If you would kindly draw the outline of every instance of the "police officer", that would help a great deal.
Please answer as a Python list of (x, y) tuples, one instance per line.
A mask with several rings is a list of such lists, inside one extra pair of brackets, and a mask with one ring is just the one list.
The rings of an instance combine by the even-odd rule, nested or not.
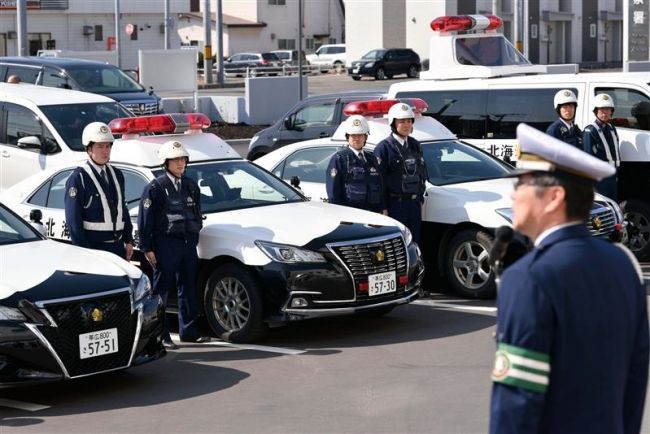
[(574, 123), (577, 107), (577, 99), (575, 94), (569, 89), (564, 89), (557, 92), (554, 97), (554, 105), (559, 118), (548, 127), (546, 133), (562, 141), (582, 150), (582, 132), (578, 126)]
[(329, 202), (382, 213), (385, 208), (384, 203), (383, 185), (376, 158), (371, 152), (363, 149), (367, 139), (369, 131), (367, 120), (363, 116), (353, 115), (345, 121), (345, 134), (348, 146), (341, 148), (330, 160), (326, 185)]
[(384, 193), (385, 213), (406, 225), (412, 233), (414, 241), (419, 242), (421, 228), (421, 208), (424, 198), (426, 171), (421, 145), (417, 140), (410, 136), (415, 119), (415, 115), (411, 107), (404, 103), (397, 103), (390, 107), (388, 114), (388, 121), (393, 133), (377, 145), (374, 151), (384, 183)]
[[(602, 93), (596, 96), (593, 111), (597, 119), (591, 124), (585, 127), (583, 138), (583, 147), (586, 152), (602, 160), (606, 161), (616, 169), (620, 166), (619, 141), (618, 135), (615, 127), (610, 122), (614, 112), (615, 107), (614, 102), (610, 95)], [(595, 186), (598, 192), (616, 201), (618, 200), (618, 191), (616, 170), (613, 175), (602, 180)]]
[(649, 339), (646, 295), (640, 266), (630, 251), (623, 246), (592, 237), (586, 225), (593, 199), (595, 181), (611, 175), (614, 167), (523, 124), (517, 128), (517, 137), (522, 153), (517, 165), (520, 171), (513, 195), (513, 227), (534, 241), (534, 249), (509, 267), (503, 274), (497, 302), (497, 349), (492, 377), (493, 382), (490, 433), (638, 433), (641, 427), (648, 376)]
[[(159, 151), (160, 160), (166, 172), (152, 181), (145, 187), (141, 199), (138, 220), (140, 246), (153, 270), (153, 292), (160, 295), (166, 307), (169, 292), (177, 288), (178, 296), (178, 315), (180, 340), (184, 342), (201, 342), (197, 322), (196, 284), (198, 264), (197, 247), (202, 221), (199, 187), (194, 180), (184, 175), (190, 156), (180, 142), (168, 141), (162, 145)], [(163, 335), (163, 344), (170, 349), (178, 348), (170, 338), (168, 325), (165, 319)]]
[(133, 248), (132, 225), (124, 197), (124, 177), (121, 171), (108, 164), (114, 138), (107, 125), (100, 122), (94, 122), (87, 125), (82, 132), (82, 142), (88, 154), (88, 161), (74, 170), (66, 182), (65, 209), (66, 222), (72, 243), (79, 246), (111, 252), (127, 260), (131, 259)]

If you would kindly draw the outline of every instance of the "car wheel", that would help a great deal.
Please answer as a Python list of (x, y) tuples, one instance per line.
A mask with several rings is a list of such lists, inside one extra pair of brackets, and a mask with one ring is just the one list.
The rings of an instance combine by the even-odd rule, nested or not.
[(380, 67), (380, 68), (377, 69), (375, 73), (375, 79), (378, 80), (383, 80), (386, 78), (384, 69)]
[(359, 76), (352, 76), (352, 78), (354, 81), (358, 81), (362, 78)]
[(340, 74), (341, 73), (343, 69), (343, 65), (342, 63), (337, 61), (338, 62), (334, 62), (333, 67), (334, 72), (338, 74)]
[(251, 69), (249, 72), (249, 76), (255, 78), (253, 77), (257, 77), (259, 75), (259, 71), (258, 73), (257, 69)]
[(494, 281), (494, 276), (489, 263), (489, 250), (494, 239), (486, 232), (474, 229), (470, 229), (459, 232), (451, 240), (445, 254), (446, 276), (453, 290), (458, 294), (464, 297), (476, 299), (484, 299), (493, 298), (496, 293), (496, 285)]
[(410, 78), (417, 78), (419, 74), (419, 72), (416, 66), (414, 65), (410, 65), (408, 70), (407, 75)]
[(235, 264), (225, 264), (215, 269), (207, 282), (204, 297), (204, 304), (206, 316), (211, 329), (221, 338), (228, 342), (245, 343), (258, 339), (266, 333), (267, 326), (263, 319), (262, 302), (258, 285), (251, 275), (240, 266)]
[(650, 207), (642, 201), (632, 199), (624, 201), (620, 206), (624, 214), (624, 218), (630, 223), (627, 227), (628, 237), (627, 247), (633, 252), (638, 259), (644, 259), (650, 256)]

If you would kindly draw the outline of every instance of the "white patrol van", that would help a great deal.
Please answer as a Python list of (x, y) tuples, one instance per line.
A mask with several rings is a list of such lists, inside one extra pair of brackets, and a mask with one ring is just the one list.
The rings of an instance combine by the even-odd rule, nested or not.
[(24, 84), (16, 84), (0, 83), (0, 191), (31, 175), (50, 167), (83, 158), (87, 155), (81, 141), (82, 129), (88, 124), (95, 121), (107, 123), (113, 119), (132, 115), (126, 108), (110, 98), (90, 93)]
[[(167, 115), (116, 119), (109, 124), (114, 134), (123, 134), (113, 145), (110, 164), (121, 169), (125, 177), (125, 198), (135, 224), (141, 194), (145, 186), (163, 172), (157, 152), (164, 143), (172, 139), (181, 142), (191, 156), (185, 173), (199, 184), (204, 218), (198, 249), (200, 264), (197, 286), (201, 309), (213, 331), (228, 341), (245, 342), (260, 338), (268, 325), (306, 318), (357, 313), (383, 314), (420, 296), (424, 268), (419, 249), (407, 228), (400, 223), (383, 215), (325, 203), (311, 202), (281, 180), (254, 164), (239, 157), (233, 149), (215, 135), (200, 131), (210, 125), (209, 119), (201, 114)], [(81, 161), (47, 169), (23, 181), (1, 194), (0, 200), (25, 218), (34, 209), (41, 210), (48, 237), (69, 240), (64, 211), (65, 181)], [(145, 270), (147, 265), (140, 251), (135, 256)], [(170, 294), (170, 306), (174, 307), (176, 294)], [(158, 135), (141, 135), (153, 132)]]
[[(428, 176), (423, 206), (421, 246), (427, 269), (427, 277), (437, 283), (441, 277), (459, 295), (472, 298), (489, 298), (495, 296), (496, 288), (488, 254), (492, 245), (494, 233), (499, 226), (511, 224), (513, 179), (503, 177), (511, 172), (512, 167), (493, 156), (459, 140), (454, 134), (433, 118), (420, 115), (428, 110), (424, 101), (415, 98), (401, 100), (412, 106), (416, 115), (412, 136), (421, 142)], [(334, 153), (347, 144), (345, 137), (345, 124), (342, 124), (331, 138), (314, 139), (285, 146), (257, 159), (256, 163), (288, 182), (298, 177), (300, 181), (300, 187), (306, 195), (316, 201), (327, 200), (325, 185), (328, 165)], [(369, 134), (366, 148), (371, 150), (391, 133), (386, 113), (399, 100), (373, 100), (348, 103), (344, 109), (346, 116), (361, 115), (368, 117)], [(591, 211), (590, 230), (596, 237), (612, 237), (621, 229), (622, 217), (617, 204), (598, 194)], [(523, 239), (513, 245), (506, 260), (511, 261), (524, 251)]]
[(581, 129), (595, 121), (593, 106), (596, 95), (606, 93), (613, 97), (616, 106), (613, 122), (617, 128), (620, 139), (619, 197), (627, 219), (631, 222), (629, 247), (640, 257), (650, 256), (650, 151), (650, 79), (647, 73), (576, 73), (577, 65), (532, 65), (500, 34), (494, 33), (502, 21), (495, 16), (454, 16), (437, 18), (430, 25), (435, 32), (430, 41), (430, 58), (438, 59), (432, 69), (421, 73), (420, 80), (393, 84), (388, 91), (388, 98), (418, 97), (427, 101), (428, 109), (424, 114), (440, 121), (461, 139), (478, 146), (500, 158), (513, 161), (517, 159), (515, 128), (521, 121), (544, 131), (558, 117), (553, 104), (553, 97), (558, 90), (570, 89), (578, 96), (576, 123)]

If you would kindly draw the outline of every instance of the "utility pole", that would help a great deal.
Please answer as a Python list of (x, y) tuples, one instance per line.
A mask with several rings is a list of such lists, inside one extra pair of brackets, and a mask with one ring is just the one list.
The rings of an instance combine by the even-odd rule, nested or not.
[(27, 32), (26, 11), (27, 12), (26, 4), (26, 0), (19, 0), (16, 2), (17, 20), (17, 50), (18, 56), (24, 57), (29, 55), (27, 47), (28, 43)]
[(529, 57), (529, 15), (528, 0), (523, 0), (523, 18), (522, 22), (523, 38), (522, 36), (523, 42), (523, 53), (525, 58), (528, 59)]
[(120, 9), (119, 0), (115, 0), (115, 44), (117, 64), (118, 68), (121, 68), (121, 39), (120, 34), (121, 30), (120, 21)]
[(169, 0), (164, 0), (164, 49), (169, 51), (170, 47), (170, 30), (171, 25), (170, 18), (170, 5)]
[(218, 83), (222, 85), (224, 84), (224, 80), (223, 61), (224, 60), (223, 51), (224, 44), (223, 43), (223, 21), (222, 4), (222, 0), (216, 0), (216, 5), (217, 9), (216, 13), (217, 29), (217, 43), (218, 47), (217, 56), (217, 75)]
[(302, 100), (303, 98), (303, 92), (302, 83), (303, 79), (302, 70), (302, 27), (303, 21), (302, 17), (303, 13), (302, 8), (303, 4), (302, 0), (298, 0), (298, 13), (299, 17), (298, 22), (298, 72), (299, 94), (299, 99)]
[(210, 84), (213, 82), (212, 77), (212, 56), (211, 33), (211, 21), (210, 4), (210, 0), (204, 0), (204, 13), (203, 17), (204, 33), (204, 65), (205, 83)]
[(513, 4), (513, 42), (517, 50), (522, 51), (521, 41), (519, 39), (519, 0), (512, 0)]

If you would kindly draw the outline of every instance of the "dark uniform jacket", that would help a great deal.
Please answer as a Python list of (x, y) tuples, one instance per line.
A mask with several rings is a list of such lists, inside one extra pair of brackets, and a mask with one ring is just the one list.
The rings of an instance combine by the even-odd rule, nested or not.
[(391, 198), (408, 199), (416, 199), (422, 202), (425, 190), (426, 170), (421, 144), (415, 139), (409, 136), (405, 142), (406, 146), (401, 145), (391, 134), (375, 147), (374, 154), (377, 159), (384, 183), (385, 199), (386, 204)]
[(385, 207), (384, 200), (383, 183), (376, 158), (371, 152), (362, 150), (365, 161), (360, 160), (355, 151), (346, 146), (333, 155), (328, 166), (326, 185), (329, 203), (354, 207), (371, 211), (382, 211)]
[[(583, 137), (583, 150), (592, 155), (615, 166), (617, 170), (620, 165), (619, 140), (616, 129), (611, 123), (606, 125), (597, 120), (585, 127)], [(615, 175), (601, 181), (596, 184), (596, 188), (598, 192), (615, 200), (618, 200), (618, 195), (617, 176)]]
[(158, 250), (159, 244), (165, 240), (175, 241), (180, 240), (194, 245), (198, 244), (199, 234), (202, 224), (202, 217), (200, 209), (200, 189), (194, 180), (184, 175), (181, 179), (181, 187), (179, 193), (167, 175), (163, 174), (148, 184), (143, 191), (138, 218), (139, 238), (140, 249), (144, 252)]
[(629, 252), (618, 246), (592, 237), (584, 224), (577, 224), (559, 229), (541, 241), (540, 245), (505, 271), (498, 297), (497, 340), (498, 347), (493, 374), (490, 432), (502, 434), (515, 433), (579, 433), (602, 434), (638, 433), (642, 419), (648, 374), (649, 352), (648, 322), (645, 290), (638, 265)]
[(583, 150), (582, 141), (582, 132), (578, 126), (574, 123), (573, 123), (571, 128), (568, 128), (566, 124), (559, 118), (547, 128), (546, 133), (554, 137), (579, 149)]
[(89, 162), (75, 169), (66, 182), (65, 215), (71, 238), (73, 244), (84, 247), (90, 247), (94, 244), (121, 240), (125, 243), (133, 242), (131, 221), (124, 197), (124, 176), (120, 170), (109, 165), (105, 165), (106, 174), (108, 179), (108, 185), (102, 180), (99, 174)]

